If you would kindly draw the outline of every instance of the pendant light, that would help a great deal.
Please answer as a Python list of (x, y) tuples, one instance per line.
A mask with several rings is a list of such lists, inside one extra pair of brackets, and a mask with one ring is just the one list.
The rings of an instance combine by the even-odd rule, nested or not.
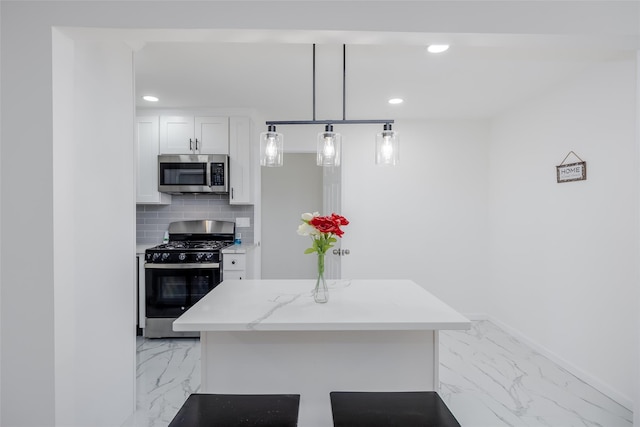
[(318, 134), (317, 141), (317, 165), (327, 167), (340, 166), (341, 142), (341, 134), (333, 132), (333, 127), (330, 123), (325, 126), (325, 131)]
[(395, 120), (347, 120), (345, 116), (346, 106), (345, 96), (346, 90), (346, 45), (343, 44), (343, 94), (342, 98), (343, 116), (341, 120), (316, 120), (315, 111), (315, 68), (315, 44), (313, 44), (313, 85), (312, 89), (313, 95), (313, 120), (267, 121), (268, 131), (261, 134), (260, 140), (261, 152), (261, 166), (282, 166), (283, 139), (282, 134), (275, 132), (275, 125), (315, 125), (320, 124), (325, 125), (324, 131), (319, 133), (317, 139), (317, 165), (327, 167), (339, 166), (341, 161), (341, 135), (333, 130), (333, 124), (384, 124), (383, 132), (376, 137), (376, 163), (383, 165), (395, 165), (398, 159), (398, 138), (396, 133), (390, 129)]
[(386, 123), (383, 128), (382, 132), (376, 135), (376, 165), (390, 165), (395, 166), (399, 157), (399, 139), (397, 133), (393, 131), (390, 123)]
[(283, 166), (283, 134), (276, 132), (276, 128), (273, 124), (268, 126), (268, 131), (260, 134), (260, 162), (262, 166), (271, 167), (279, 167)]

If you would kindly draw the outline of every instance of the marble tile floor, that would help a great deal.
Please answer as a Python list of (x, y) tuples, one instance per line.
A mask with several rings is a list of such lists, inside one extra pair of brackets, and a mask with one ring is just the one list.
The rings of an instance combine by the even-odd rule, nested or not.
[(440, 395), (463, 427), (618, 427), (632, 427), (633, 413), (577, 378), (556, 364), (506, 333), (489, 321), (472, 322), (472, 329), (468, 331), (449, 331), (440, 333)]
[[(447, 331), (440, 334), (440, 374), (441, 386), (440, 395), (463, 427), (632, 427), (631, 412), (504, 332), (489, 321), (474, 321), (470, 331)], [(166, 427), (190, 394), (200, 390), (200, 344), (198, 339), (138, 339), (137, 392), (137, 413), (124, 427)]]

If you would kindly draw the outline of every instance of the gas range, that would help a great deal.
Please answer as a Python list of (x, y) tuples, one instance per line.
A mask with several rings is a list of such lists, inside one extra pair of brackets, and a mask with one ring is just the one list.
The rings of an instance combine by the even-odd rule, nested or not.
[(145, 253), (145, 261), (149, 263), (179, 263), (220, 262), (220, 251), (234, 243), (231, 241), (219, 241), (215, 240), (197, 241), (180, 241), (178, 240), (159, 245), (149, 249)]
[(144, 336), (150, 338), (189, 336), (198, 336), (198, 333), (178, 332), (172, 330), (172, 322), (221, 282), (222, 260), (221, 250), (233, 244), (235, 235), (235, 223), (228, 221), (201, 220), (173, 222), (169, 226), (169, 242), (145, 250), (145, 279), (143, 296), (144, 300)]
[(226, 221), (204, 220), (196, 220), (194, 221), (186, 221), (174, 222), (169, 225), (169, 242), (147, 249), (145, 253), (145, 260), (147, 264), (204, 263), (220, 262), (220, 250), (233, 244), (235, 233), (235, 223)]

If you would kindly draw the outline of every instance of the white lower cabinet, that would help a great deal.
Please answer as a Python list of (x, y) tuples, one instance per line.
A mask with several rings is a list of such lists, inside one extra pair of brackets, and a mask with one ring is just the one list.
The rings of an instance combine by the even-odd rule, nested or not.
[(244, 271), (239, 271), (225, 270), (223, 274), (224, 281), (225, 280), (242, 280), (246, 279), (246, 276)]
[(241, 280), (246, 279), (246, 253), (223, 253), (223, 261), (222, 280)]

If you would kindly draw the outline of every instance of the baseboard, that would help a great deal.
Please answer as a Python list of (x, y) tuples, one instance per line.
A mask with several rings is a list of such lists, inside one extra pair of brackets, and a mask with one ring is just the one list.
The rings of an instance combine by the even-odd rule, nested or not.
[(466, 315), (471, 320), (487, 320), (494, 324), (515, 338), (519, 340), (572, 374), (582, 381), (588, 384), (629, 410), (633, 412), (633, 399), (619, 392), (597, 378), (578, 368), (566, 360), (535, 341), (529, 338), (518, 330), (507, 325), (494, 317), (486, 315), (473, 315), (473, 317)]

